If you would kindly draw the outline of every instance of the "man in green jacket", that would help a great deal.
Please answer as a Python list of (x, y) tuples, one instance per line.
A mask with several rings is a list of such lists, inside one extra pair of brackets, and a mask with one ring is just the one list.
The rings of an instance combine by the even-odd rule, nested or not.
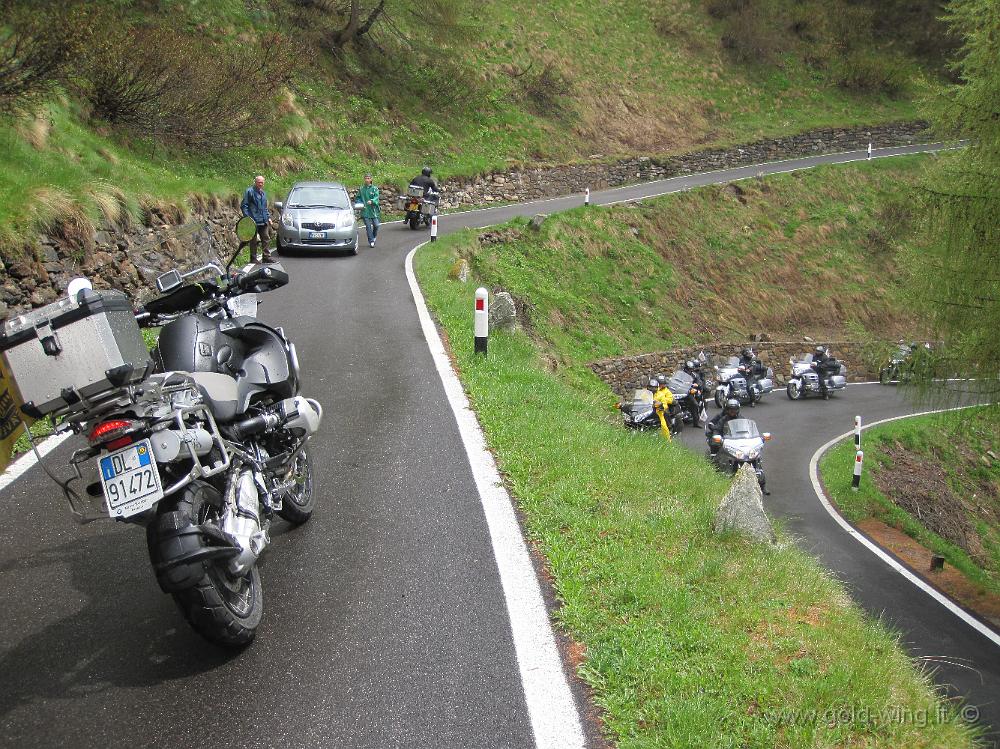
[(373, 185), (371, 174), (366, 174), (364, 178), (364, 184), (358, 192), (357, 200), (363, 205), (361, 216), (364, 222), (370, 247), (375, 247), (381, 216), (378, 187)]

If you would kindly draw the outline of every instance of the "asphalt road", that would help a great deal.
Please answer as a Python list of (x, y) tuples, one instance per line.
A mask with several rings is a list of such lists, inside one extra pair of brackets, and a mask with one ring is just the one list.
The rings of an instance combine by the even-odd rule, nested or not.
[[(280, 523), (273, 527), (274, 543), (261, 563), (266, 614), (254, 646), (237, 656), (223, 654), (194, 635), (153, 581), (141, 531), (106, 523), (75, 526), (43, 473), (35, 468), (0, 493), (6, 521), (0, 534), (0, 746), (144, 746), (530, 747), (533, 743), (504, 598), (479, 496), (457, 429), (423, 337), (403, 271), (403, 256), (426, 235), (389, 223), (374, 250), (363, 247), (360, 257), (300, 257), (283, 260), (293, 283), (263, 297), (259, 316), (284, 327), (297, 344), (304, 374), (303, 393), (324, 403), (324, 426), (313, 442), (319, 506), (311, 522), (295, 531)], [(893, 602), (892, 620), (914, 652), (968, 656), (984, 673), (978, 692), (970, 676), (943, 670), (938, 675), (971, 695), (1000, 694), (996, 650), (975, 649), (975, 641), (857, 549), (828, 521), (804, 482), (809, 450), (849, 426), (862, 398), (872, 401), (866, 420), (907, 408), (893, 398), (856, 388), (840, 402), (787, 404), (797, 413), (771, 427), (778, 436), (769, 451), (770, 510), (786, 515), (805, 545), (844, 577), (866, 609), (881, 614)], [(818, 157), (670, 180), (592, 194), (593, 203), (620, 202), (705, 184), (860, 158), (863, 154)], [(580, 205), (581, 196), (442, 217), (441, 232)], [(68, 442), (46, 460), (52, 466), (64, 465)], [(784, 414), (773, 395), (760, 414)], [(802, 419), (821, 410), (837, 418)], [(902, 148), (877, 152), (877, 156), (919, 150)]]

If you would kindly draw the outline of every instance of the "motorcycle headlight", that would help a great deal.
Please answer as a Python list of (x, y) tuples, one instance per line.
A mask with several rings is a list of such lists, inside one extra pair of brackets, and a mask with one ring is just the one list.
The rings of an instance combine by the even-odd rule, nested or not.
[(745, 460), (754, 460), (758, 458), (760, 454), (760, 450), (758, 447), (757, 449), (749, 450), (745, 452)]
[(747, 460), (747, 456), (745, 452), (734, 448), (731, 452), (734, 458), (738, 460)]
[(295, 225), (292, 216), (290, 212), (283, 212), (281, 218), (281, 224), (287, 228), (295, 228)]

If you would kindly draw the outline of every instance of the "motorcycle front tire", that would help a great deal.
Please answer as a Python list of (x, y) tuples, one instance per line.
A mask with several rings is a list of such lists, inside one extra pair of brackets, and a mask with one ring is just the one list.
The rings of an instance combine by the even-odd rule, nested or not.
[(789, 382), (786, 387), (787, 397), (791, 400), (798, 400), (802, 394), (800, 389), (797, 384), (793, 382)]
[(301, 525), (310, 519), (315, 507), (314, 479), (311, 456), (307, 446), (296, 456), (293, 477), (296, 483), (296, 487), (286, 492), (282, 497), (282, 509), (277, 512), (280, 517), (295, 525)]
[(726, 399), (726, 395), (721, 388), (716, 388), (714, 395), (714, 399), (717, 407), (722, 408)]
[(892, 379), (892, 375), (891, 368), (885, 367), (880, 370), (879, 377), (879, 381), (881, 385), (887, 385), (891, 383)]

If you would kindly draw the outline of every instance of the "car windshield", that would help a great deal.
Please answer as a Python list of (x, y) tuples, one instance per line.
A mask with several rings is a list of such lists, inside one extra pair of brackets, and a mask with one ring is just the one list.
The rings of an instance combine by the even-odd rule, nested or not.
[(724, 430), (724, 436), (730, 437), (736, 439), (748, 439), (760, 436), (756, 424), (753, 420), (740, 418), (732, 420), (726, 423)]
[(693, 377), (688, 373), (681, 371), (676, 371), (671, 376), (667, 384), (669, 390), (673, 393), (681, 393), (686, 394), (690, 389), (693, 382)]
[(346, 190), (339, 187), (302, 187), (294, 189), (289, 196), (287, 208), (312, 208), (349, 209), (351, 205)]

